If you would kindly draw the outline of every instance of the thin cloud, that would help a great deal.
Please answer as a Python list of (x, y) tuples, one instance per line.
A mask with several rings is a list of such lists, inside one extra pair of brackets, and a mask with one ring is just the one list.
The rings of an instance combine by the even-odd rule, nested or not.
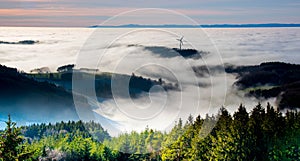
[[(124, 8), (52, 8), (30, 9), (19, 8), (11, 9), (0, 9), (0, 14), (3, 16), (25, 16), (23, 15), (30, 16), (42, 16), (40, 17), (47, 16), (113, 16), (120, 13), (136, 9), (137, 8), (128, 8), (122, 7)], [(229, 11), (207, 10), (200, 10), (192, 9), (194, 10), (180, 9), (175, 9), (174, 11), (184, 14), (189, 15), (230, 15), (234, 13), (234, 12)]]
[(193, 10), (187, 9), (176, 9), (174, 10), (183, 14), (190, 15), (188, 16), (193, 16), (197, 15), (195, 16), (208, 15), (230, 15), (234, 14), (234, 12), (226, 11), (216, 10), (212, 10), (192, 9)]
[(108, 8), (91, 8), (93, 9), (87, 8), (59, 8), (55, 9), (51, 8), (47, 8), (43, 9), (0, 9), (0, 14), (3, 16), (37, 16), (41, 17), (48, 16), (62, 16), (60, 17), (67, 16), (112, 16), (125, 11), (130, 10), (132, 9), (128, 8), (112, 8), (114, 9)]

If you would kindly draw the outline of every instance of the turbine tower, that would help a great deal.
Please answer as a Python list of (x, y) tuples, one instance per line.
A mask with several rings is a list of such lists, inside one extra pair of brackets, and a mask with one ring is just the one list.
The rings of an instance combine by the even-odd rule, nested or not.
[(179, 41), (179, 45), (180, 49), (181, 50), (183, 43), (183, 35), (180, 39), (176, 39)]

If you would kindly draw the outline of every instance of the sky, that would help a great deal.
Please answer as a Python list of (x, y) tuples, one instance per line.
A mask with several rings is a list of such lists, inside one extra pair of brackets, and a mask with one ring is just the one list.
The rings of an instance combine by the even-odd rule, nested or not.
[[(0, 26), (33, 26), (56, 27), (82, 27), (100, 24), (112, 17), (121, 13), (138, 9), (149, 8), (161, 8), (171, 10), (185, 15), (191, 18), (200, 24), (234, 24), (257, 23), (300, 23), (300, 0), (212, 0), (131, 0), (50, 0), (0, 0)], [(159, 12), (157, 13), (151, 13), (151, 17), (156, 21), (150, 21), (146, 15), (150, 13), (140, 14), (124, 18), (123, 24), (134, 23), (133, 19), (140, 19), (136, 22), (147, 24), (165, 24), (165, 19), (160, 17), (163, 13)]]

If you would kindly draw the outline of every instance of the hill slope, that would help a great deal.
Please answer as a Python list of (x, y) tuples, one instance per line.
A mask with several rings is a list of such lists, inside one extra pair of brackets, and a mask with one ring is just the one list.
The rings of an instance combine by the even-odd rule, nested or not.
[(226, 73), (236, 73), (238, 79), (235, 83), (239, 89), (243, 90), (248, 91), (247, 94), (251, 96), (255, 96), (257, 98), (268, 98), (277, 97), (278, 105), (281, 109), (288, 108), (292, 109), (300, 107), (300, 65), (284, 63), (282, 62), (266, 62), (268, 63), (263, 63), (259, 65), (251, 66), (226, 66)]
[(39, 82), (29, 78), (18, 72), (17, 69), (7, 67), (0, 65), (0, 109), (1, 117), (6, 117), (8, 113), (17, 118), (35, 122), (36, 121), (42, 121), (46, 122), (58, 120), (78, 119), (74, 106), (73, 102), (72, 95), (64, 89), (56, 86), (52, 84), (45, 82)]

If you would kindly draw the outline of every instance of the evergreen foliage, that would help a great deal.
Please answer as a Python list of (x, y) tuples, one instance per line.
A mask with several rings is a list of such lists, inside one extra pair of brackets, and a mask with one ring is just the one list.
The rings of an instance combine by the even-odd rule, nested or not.
[[(269, 104), (264, 108), (260, 103), (254, 108), (249, 113), (244, 106), (240, 105), (236, 112), (231, 115), (226, 109), (222, 107), (217, 116), (207, 116), (204, 118), (198, 116), (194, 119), (191, 115), (184, 124), (180, 118), (169, 132), (162, 132), (147, 128), (141, 132), (137, 132), (123, 133), (116, 137), (110, 137), (106, 131), (98, 123), (92, 122), (85, 123), (80, 121), (76, 122), (60, 123), (45, 125), (47, 124), (34, 125), (18, 128), (9, 120), (7, 123), (8, 128), (1, 133), (1, 145), (0, 156), (5, 160), (25, 160), (20, 157), (27, 156), (31, 158), (26, 160), (69, 160), (80, 161), (84, 160), (99, 161), (123, 160), (142, 161), (146, 160), (157, 161), (171, 161), (184, 160), (188, 161), (201, 160), (235, 160), (239, 161), (284, 160), (300, 160), (300, 113), (296, 111), (288, 111), (284, 114), (276, 110)], [(215, 124), (214, 128), (206, 135), (207, 126)], [(24, 140), (21, 136), (21, 132), (27, 139)]]
[(16, 123), (11, 121), (10, 115), (8, 115), (8, 121), (6, 121), (6, 128), (2, 133), (1, 131), (0, 144), (0, 159), (4, 161), (9, 161), (24, 160), (30, 158), (33, 152), (27, 151), (23, 145), (20, 144), (23, 142), (23, 138), (21, 135), (20, 129), (16, 127)]

